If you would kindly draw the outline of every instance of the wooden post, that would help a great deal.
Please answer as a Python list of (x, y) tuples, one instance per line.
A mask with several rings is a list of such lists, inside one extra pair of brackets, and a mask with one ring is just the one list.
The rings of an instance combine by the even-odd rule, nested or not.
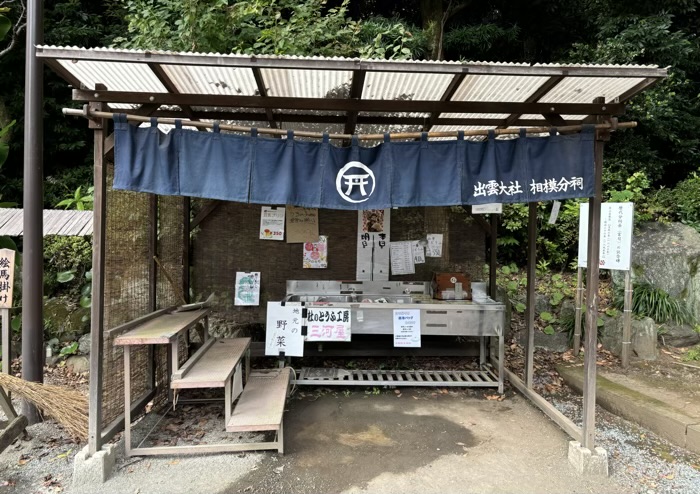
[(537, 214), (538, 202), (530, 202), (529, 206), (528, 229), (527, 266), (527, 292), (526, 327), (527, 335), (525, 349), (525, 383), (528, 388), (532, 388), (533, 377), (534, 351), (534, 332), (535, 310), (536, 267)]
[[(106, 199), (106, 175), (104, 167), (104, 154), (105, 120), (91, 121), (89, 127), (94, 129), (94, 191), (93, 214), (92, 298), (91, 313), (91, 338), (90, 359), (88, 445), (89, 455), (93, 455), (102, 448), (102, 403), (103, 369), (104, 293)], [(102, 110), (102, 103), (91, 103), (91, 108), (95, 110)], [(96, 85), (96, 89), (107, 89), (102, 85)]]
[(633, 288), (632, 287), (630, 270), (625, 271), (624, 292), (623, 325), (622, 350), (622, 364), (623, 368), (628, 367), (631, 354), (631, 324)]
[[(596, 394), (597, 331), (600, 243), (603, 155), (604, 141), (609, 135), (597, 130), (594, 148), (594, 195), (590, 198), (588, 232), (588, 261), (587, 274), (585, 356), (584, 365), (583, 400), (583, 447), (593, 451), (595, 444), (595, 416)], [(595, 103), (605, 103), (604, 98), (596, 98)], [(602, 123), (603, 117), (597, 117), (598, 123)]]
[(497, 241), (498, 219), (498, 214), (490, 214), (490, 256), (489, 279), (489, 294), (492, 299), (496, 301), (497, 291), (497, 286), (496, 282), (497, 274)]
[(183, 266), (182, 289), (186, 304), (190, 302), (190, 265), (191, 261), (190, 246), (190, 235), (191, 231), (190, 224), (190, 210), (191, 202), (189, 197), (183, 197), (183, 252)]
[[(149, 270), (148, 277), (148, 303), (150, 312), (154, 312), (158, 309), (157, 296), (157, 266), (156, 261), (158, 242), (158, 196), (150, 193), (149, 198), (148, 225), (149, 231), (148, 242), (148, 263)], [(150, 390), (154, 390), (156, 385), (156, 349), (154, 345), (148, 345), (147, 373), (146, 378)]]
[(583, 268), (578, 267), (577, 272), (577, 282), (575, 300), (575, 321), (573, 343), (573, 355), (578, 356), (580, 351), (581, 337), (581, 317), (583, 298)]

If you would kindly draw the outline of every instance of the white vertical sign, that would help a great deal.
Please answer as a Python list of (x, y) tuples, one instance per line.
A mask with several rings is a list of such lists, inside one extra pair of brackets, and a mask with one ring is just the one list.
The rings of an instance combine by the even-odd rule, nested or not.
[(303, 356), (304, 337), (301, 332), (302, 322), (302, 307), (300, 303), (287, 303), (283, 306), (281, 302), (268, 302), (267, 310), (266, 329), (265, 354), (271, 356), (279, 356), (281, 352), (286, 356), (292, 356), (299, 357)]
[[(614, 270), (629, 270), (631, 262), (631, 251), (634, 217), (634, 205), (630, 202), (625, 203), (602, 203), (601, 208), (600, 249), (600, 268)], [(578, 267), (587, 267), (588, 239), (588, 203), (581, 203), (580, 207), (579, 234)]]
[[(358, 211), (358, 222), (357, 233), (358, 237), (357, 252), (356, 280), (369, 281), (367, 280), (385, 281), (389, 279), (390, 251), (390, 209), (382, 210)], [(381, 211), (381, 214), (372, 214), (376, 211)]]
[(12, 307), (14, 273), (15, 250), (5, 248), (0, 250), (0, 308), (7, 309)]

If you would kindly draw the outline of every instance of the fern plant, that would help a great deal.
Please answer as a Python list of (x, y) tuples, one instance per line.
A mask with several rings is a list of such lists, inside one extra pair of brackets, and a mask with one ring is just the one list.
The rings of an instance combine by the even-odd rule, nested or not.
[[(633, 314), (643, 317), (649, 317), (658, 323), (662, 323), (673, 322), (677, 324), (690, 324), (692, 325), (696, 323), (694, 316), (685, 303), (672, 297), (664, 290), (654, 287), (647, 282), (633, 284), (632, 307)], [(617, 309), (622, 310), (624, 306), (624, 294), (622, 290), (616, 290), (614, 298), (614, 305)]]

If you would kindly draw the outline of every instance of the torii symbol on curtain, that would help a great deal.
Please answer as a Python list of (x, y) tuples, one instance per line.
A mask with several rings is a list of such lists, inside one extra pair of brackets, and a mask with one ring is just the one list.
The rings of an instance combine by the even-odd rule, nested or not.
[[(367, 201), (375, 190), (375, 177), (373, 172), (365, 165), (357, 161), (350, 161), (338, 173), (336, 179), (336, 188), (340, 196), (345, 200), (352, 203), (359, 203)], [(355, 187), (359, 188), (360, 199), (353, 199), (352, 196)], [(365, 173), (345, 173), (356, 168), (361, 170)], [(370, 191), (367, 192), (366, 186), (371, 185)], [(347, 188), (343, 192), (343, 187)]]

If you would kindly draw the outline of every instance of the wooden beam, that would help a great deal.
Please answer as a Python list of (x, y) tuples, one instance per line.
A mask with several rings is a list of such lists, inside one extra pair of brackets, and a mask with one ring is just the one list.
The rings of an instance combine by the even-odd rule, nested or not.
[(490, 241), (490, 254), (489, 277), (489, 294), (492, 299), (496, 301), (497, 295), (497, 248), (498, 226), (498, 214), (491, 214), (490, 223), (491, 230)]
[[(358, 102), (361, 98), (365, 80), (366, 72), (362, 70), (354, 70), (353, 74), (349, 98)], [(354, 134), (356, 128), (358, 117), (358, 111), (353, 110), (347, 112), (345, 126), (343, 134)]]
[(190, 303), (190, 283), (191, 247), (190, 243), (191, 225), (190, 221), (191, 209), (191, 201), (189, 197), (183, 197), (183, 220), (182, 257), (183, 267), (182, 288), (184, 297), (186, 302)]
[(23, 415), (19, 415), (10, 421), (6, 427), (0, 430), (0, 452), (4, 451), (8, 447), (19, 437), (28, 425), (27, 417)]
[(216, 200), (212, 200), (197, 213), (193, 219), (190, 224), (190, 231), (195, 229), (198, 225), (216, 209), (219, 207), (222, 201)]
[(155, 258), (158, 254), (157, 248), (158, 240), (158, 196), (155, 194), (149, 194), (148, 198), (149, 202), (148, 219), (148, 285), (148, 304), (150, 313), (156, 311), (157, 307), (157, 268)]
[(578, 115), (619, 115), (625, 112), (625, 104), (613, 103), (543, 103), (448, 101), (412, 100), (362, 100), (356, 101), (348, 99), (245, 96), (132, 92), (124, 91), (93, 91), (73, 89), (73, 97), (74, 101), (135, 104), (156, 103), (164, 105), (219, 107), (234, 107), (306, 110), (376, 112), (418, 112), (423, 113), (444, 112), (467, 113), (510, 113), (532, 114), (555, 113)]
[[(263, 77), (260, 69), (255, 66), (252, 70), (255, 81), (257, 86), (258, 92), (261, 97), (268, 97), (267, 89), (265, 85)], [(274, 119), (274, 114), (270, 108), (266, 108), (265, 111), (268, 122), (271, 128), (278, 128), (278, 126)]]

